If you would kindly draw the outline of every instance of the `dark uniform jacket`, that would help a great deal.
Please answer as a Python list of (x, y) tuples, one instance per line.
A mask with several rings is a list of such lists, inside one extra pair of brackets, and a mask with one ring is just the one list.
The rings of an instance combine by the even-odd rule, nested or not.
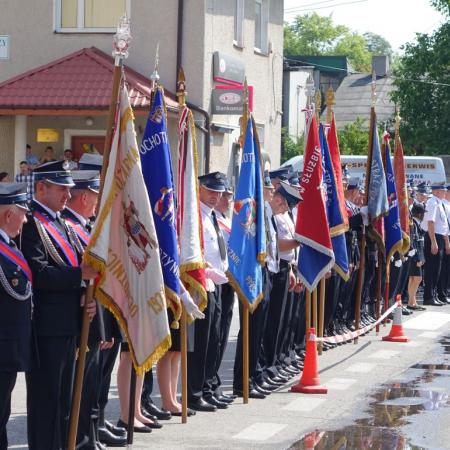
[[(89, 343), (101, 341), (110, 341), (112, 337), (121, 337), (120, 331), (117, 323), (113, 315), (98, 302), (97, 303), (97, 313), (94, 317), (90, 325), (89, 336)], [(63, 218), (67, 221), (69, 226), (74, 223), (83, 228), (87, 235), (90, 235), (92, 227), (90, 224), (84, 225), (80, 222), (79, 218), (66, 208), (61, 214)], [(79, 257), (81, 261), (83, 251), (85, 246), (83, 241), (80, 238), (80, 243), (83, 248), (78, 248)]]
[(421, 227), (419, 220), (413, 217), (410, 224), (410, 239), (411, 245), (410, 243), (411, 250), (416, 250), (415, 254), (412, 257), (412, 259), (415, 263), (420, 262), (425, 262), (424, 241), (424, 236), (426, 233)]
[[(41, 239), (34, 217), (31, 212), (28, 217), (28, 221), (23, 227), (19, 241), (19, 245), (32, 270), (33, 276), (33, 301), (34, 305), (33, 318), (37, 335), (42, 336), (75, 336), (79, 334), (81, 313), (80, 303), (81, 291), (81, 268), (70, 266), (59, 246), (52, 241), (53, 246), (66, 265), (60, 265), (53, 258)], [(37, 203), (33, 201), (31, 207), (33, 211), (38, 211), (57, 227), (67, 241), (69, 241), (67, 229), (62, 219), (53, 219), (48, 212)]]
[[(4, 276), (0, 275), (0, 371), (16, 372), (29, 370), (31, 361), (32, 335), (31, 319), (32, 309), (31, 287), (27, 278), (21, 269), (0, 252), (0, 266)], [(0, 240), (8, 245), (3, 239), (0, 234)], [(18, 298), (14, 297), (16, 293)]]

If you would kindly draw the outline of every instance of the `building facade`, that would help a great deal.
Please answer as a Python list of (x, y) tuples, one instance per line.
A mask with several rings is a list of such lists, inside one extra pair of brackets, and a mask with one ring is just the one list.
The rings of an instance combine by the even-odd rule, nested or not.
[[(185, 72), (189, 102), (209, 114), (209, 130), (204, 130), (207, 124), (204, 114), (194, 112), (198, 130), (198, 142), (202, 164), (201, 171), (205, 171), (205, 162), (209, 160), (209, 170), (222, 170), (230, 174), (235, 163), (233, 148), (239, 136), (239, 114), (211, 114), (214, 101), (212, 92), (217, 84), (240, 89), (240, 82), (223, 79), (216, 81), (217, 69), (213, 65), (214, 54), (220, 55), (219, 62), (235, 61), (241, 69), (240, 76), (245, 76), (253, 91), (253, 110), (263, 148), (274, 167), (278, 166), (280, 153), (283, 28), (283, 0), (169, 0), (162, 2), (155, 0), (24, 0), (20, 2), (4, 2), (0, 19), (0, 41), (5, 42), (6, 50), (0, 53), (0, 168), (11, 173), (17, 171), (19, 161), (25, 158), (25, 147), (28, 142), (37, 155), (41, 155), (49, 142), (39, 142), (37, 129), (51, 129), (57, 132), (57, 140), (50, 143), (54, 148), (57, 156), (61, 156), (64, 149), (72, 146), (74, 137), (104, 137), (107, 113), (104, 108), (67, 108), (61, 98), (62, 115), (57, 108), (51, 111), (32, 104), (25, 107), (4, 100), (1, 89), (12, 79), (24, 75), (28, 82), (33, 79), (34, 71), (40, 67), (84, 49), (94, 47), (107, 55), (111, 54), (113, 36), (118, 20), (125, 8), (131, 21), (132, 40), (126, 65), (148, 79), (154, 68), (156, 48), (159, 43), (159, 79), (167, 91), (175, 92), (177, 67), (181, 65)], [(169, 114), (169, 134), (172, 150), (176, 149), (177, 115), (172, 110)], [(137, 131), (139, 140), (145, 127), (146, 110), (137, 111)], [(51, 87), (45, 86), (41, 96), (52, 95)], [(204, 131), (209, 131), (207, 143)]]

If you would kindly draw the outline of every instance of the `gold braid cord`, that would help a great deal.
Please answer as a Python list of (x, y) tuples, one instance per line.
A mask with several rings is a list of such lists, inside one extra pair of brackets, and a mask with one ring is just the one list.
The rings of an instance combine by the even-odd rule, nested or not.
[(67, 264), (63, 260), (54, 246), (44, 227), (38, 219), (34, 218), (37, 229), (44, 246), (47, 252), (52, 258), (59, 266), (66, 266)]

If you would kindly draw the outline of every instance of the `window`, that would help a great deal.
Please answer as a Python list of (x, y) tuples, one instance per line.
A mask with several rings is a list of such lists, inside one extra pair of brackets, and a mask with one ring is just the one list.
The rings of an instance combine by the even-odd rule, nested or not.
[(130, 6), (131, 0), (56, 0), (55, 7), (55, 28), (57, 32), (115, 32), (120, 17), (126, 12), (130, 16)]
[(242, 48), (244, 47), (243, 38), (243, 34), (244, 12), (244, 0), (235, 0), (234, 28), (234, 45)]
[(269, 11), (269, 0), (255, 0), (255, 41), (254, 46), (256, 50), (267, 55), (268, 51), (268, 33)]

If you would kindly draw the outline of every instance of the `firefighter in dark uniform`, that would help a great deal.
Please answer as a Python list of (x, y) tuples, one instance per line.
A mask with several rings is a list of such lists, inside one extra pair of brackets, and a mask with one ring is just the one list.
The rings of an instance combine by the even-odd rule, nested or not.
[(6, 427), (11, 412), (11, 394), (16, 382), (17, 372), (29, 370), (31, 362), (32, 340), (31, 316), (32, 312), (32, 279), (31, 270), (21, 252), (17, 248), (12, 238), (18, 235), (26, 218), (27, 206), (27, 183), (0, 183), (0, 450), (6, 450), (8, 446)]
[[(74, 184), (63, 160), (43, 164), (34, 170), (35, 182), (35, 197), (31, 204), (32, 210), (18, 240), (22, 251), (31, 269), (33, 278), (33, 323), (36, 334), (37, 358), (34, 365), (26, 375), (27, 386), (28, 442), (30, 450), (58, 450), (66, 448), (67, 434), (75, 360), (76, 339), (80, 329), (80, 324), (83, 280), (93, 279), (98, 274), (91, 266), (79, 263), (75, 247), (65, 223), (59, 214), (65, 207), (70, 195), (70, 189)], [(95, 304), (89, 308), (89, 316), (95, 315)]]
[[(78, 449), (83, 450), (99, 450), (104, 448), (98, 438), (98, 415), (97, 398), (99, 390), (100, 371), (100, 346), (105, 344), (105, 330), (102, 306), (97, 302), (97, 313), (91, 323), (89, 329), (88, 346), (89, 350), (86, 356), (85, 371), (84, 375), (78, 429)], [(71, 197), (61, 215), (65, 220), (73, 239), (81, 262), (84, 250), (89, 241), (92, 227), (90, 219), (95, 213), (100, 185), (99, 172), (90, 170), (72, 171), (72, 177), (75, 185), (71, 190)], [(114, 436), (108, 441), (109, 445), (126, 446), (125, 430), (123, 430), (123, 437)]]

